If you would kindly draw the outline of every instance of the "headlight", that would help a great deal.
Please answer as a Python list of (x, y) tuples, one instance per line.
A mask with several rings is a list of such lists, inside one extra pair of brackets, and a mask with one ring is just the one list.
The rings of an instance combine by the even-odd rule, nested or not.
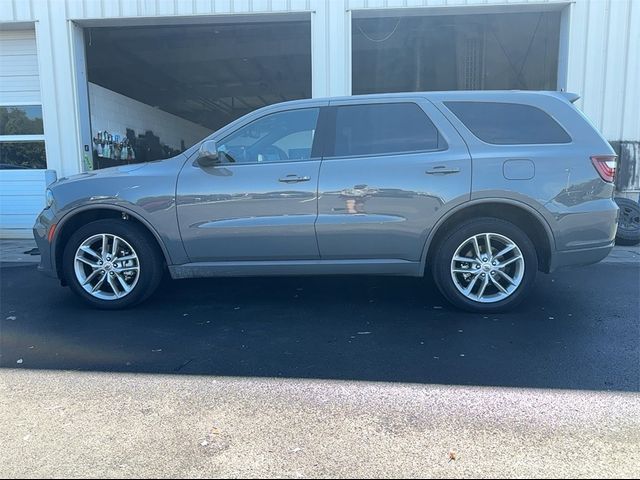
[(54, 199), (52, 191), (49, 189), (47, 189), (46, 192), (46, 208), (50, 208), (53, 204), (54, 203)]

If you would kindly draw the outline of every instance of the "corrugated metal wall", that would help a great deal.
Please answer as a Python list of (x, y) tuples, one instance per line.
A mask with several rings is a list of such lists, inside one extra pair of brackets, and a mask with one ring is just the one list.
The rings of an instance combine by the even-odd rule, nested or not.
[[(56, 8), (64, 8), (67, 18), (78, 19), (132, 17), (213, 14), (244, 13), (284, 12), (291, 11), (307, 11), (311, 9), (310, 4), (313, 0), (51, 0), (51, 4)], [(1, 0), (0, 5), (0, 21), (34, 21), (37, 16), (38, 3), (46, 0)]]
[(586, 114), (601, 130), (609, 140), (640, 140), (640, 35), (637, 27), (640, 23), (640, 3), (636, 0), (584, 0), (576, 3), (572, 8), (570, 32), (570, 44), (568, 88), (581, 94), (583, 98), (579, 104)]

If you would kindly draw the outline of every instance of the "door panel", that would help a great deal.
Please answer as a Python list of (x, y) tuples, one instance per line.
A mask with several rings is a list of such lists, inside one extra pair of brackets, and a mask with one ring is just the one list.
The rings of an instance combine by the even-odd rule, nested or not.
[[(426, 111), (441, 135), (441, 150), (409, 153), (324, 158), (320, 175), (316, 229), (321, 259), (399, 259), (419, 262), (428, 232), (445, 210), (470, 199), (471, 161), (465, 144), (457, 133), (432, 104), (421, 100), (415, 101)], [(349, 101), (335, 105), (350, 105)]]
[[(180, 176), (178, 184), (178, 215), (181, 232), (186, 251), (192, 262), (247, 260), (318, 259), (318, 250), (314, 227), (317, 214), (316, 189), (320, 162), (315, 160), (285, 164), (226, 165), (204, 168), (187, 164)], [(286, 183), (278, 180), (289, 178), (288, 174), (310, 179), (295, 183)]]
[(320, 109), (316, 107), (278, 111), (262, 116), (244, 125), (216, 142), (219, 162), (211, 166), (202, 166), (196, 161), (187, 162), (179, 177), (177, 188), (178, 220), (185, 249), (192, 262), (292, 260), (318, 260), (319, 255), (314, 225), (317, 215), (317, 186), (320, 164), (319, 156), (314, 152), (314, 141)]

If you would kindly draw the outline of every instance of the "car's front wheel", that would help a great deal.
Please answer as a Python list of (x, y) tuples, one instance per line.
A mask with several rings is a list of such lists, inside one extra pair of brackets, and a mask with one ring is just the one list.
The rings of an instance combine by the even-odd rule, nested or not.
[(535, 246), (524, 231), (512, 223), (497, 218), (479, 218), (460, 225), (437, 246), (437, 250), (433, 258), (432, 270), (436, 284), (445, 297), (454, 305), (469, 311), (480, 312), (502, 312), (513, 308), (522, 301), (533, 285), (537, 273), (538, 261)]
[(72, 290), (88, 303), (98, 308), (111, 309), (126, 308), (143, 301), (155, 291), (162, 277), (163, 268), (161, 255), (149, 234), (140, 226), (130, 221), (111, 219), (105, 219), (92, 222), (77, 230), (68, 241), (63, 254), (63, 271), (65, 278)]

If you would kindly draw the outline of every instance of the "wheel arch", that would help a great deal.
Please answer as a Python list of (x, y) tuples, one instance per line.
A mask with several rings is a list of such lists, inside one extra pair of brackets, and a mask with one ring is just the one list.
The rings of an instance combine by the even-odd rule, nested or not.
[(428, 235), (422, 254), (422, 269), (424, 273), (439, 244), (453, 227), (467, 220), (484, 216), (502, 219), (511, 222), (523, 230), (533, 242), (538, 256), (538, 270), (548, 273), (551, 268), (552, 255), (555, 248), (555, 241), (552, 230), (547, 220), (536, 210), (524, 203), (508, 199), (489, 198), (465, 203), (451, 210), (441, 217)]
[(86, 206), (77, 208), (65, 214), (58, 223), (53, 241), (52, 250), (53, 255), (52, 257), (53, 269), (64, 284), (62, 264), (62, 258), (66, 244), (76, 228), (92, 221), (111, 218), (117, 219), (121, 219), (126, 217), (127, 221), (132, 221), (139, 225), (150, 234), (162, 254), (164, 260), (167, 265), (171, 265), (171, 258), (165, 245), (157, 231), (149, 222), (132, 210), (119, 205), (103, 204), (96, 204), (98, 205)]

